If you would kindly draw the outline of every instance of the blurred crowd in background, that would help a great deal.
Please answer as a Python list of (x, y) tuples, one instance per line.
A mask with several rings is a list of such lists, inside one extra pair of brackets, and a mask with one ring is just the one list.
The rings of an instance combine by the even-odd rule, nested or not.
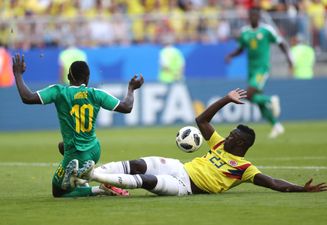
[(38, 47), (56, 46), (63, 47), (71, 45), (90, 47), (96, 46), (123, 45), (142, 43), (159, 43), (166, 34), (173, 35), (176, 43), (198, 42), (203, 43), (216, 43), (226, 41), (238, 35), (239, 28), (247, 23), (247, 11), (250, 7), (258, 6), (264, 9), (263, 19), (272, 25), (277, 26), (281, 34), (288, 40), (295, 35), (300, 36), (314, 47), (316, 51), (327, 51), (327, 33), (326, 20), (327, 0), (1, 0), (0, 5), (0, 42), (7, 47), (27, 49)]

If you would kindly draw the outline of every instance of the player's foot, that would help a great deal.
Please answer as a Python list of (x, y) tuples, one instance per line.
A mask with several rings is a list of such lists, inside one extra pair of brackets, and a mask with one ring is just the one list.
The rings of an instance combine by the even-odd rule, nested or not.
[(81, 179), (76, 177), (75, 180), (75, 182), (76, 186), (85, 187), (89, 187), (89, 185), (88, 180)]
[(128, 191), (111, 185), (107, 184), (102, 184), (98, 187), (101, 189), (105, 191), (106, 193), (106, 194), (114, 196), (129, 196), (129, 192)]
[(270, 134), (269, 133), (269, 138), (275, 138), (280, 135), (284, 133), (285, 131), (285, 130), (282, 124), (280, 123), (276, 123), (273, 127)]
[(78, 160), (76, 159), (72, 160), (71, 160), (66, 167), (64, 177), (62, 183), (62, 189), (66, 190), (70, 188), (75, 186), (75, 179), (77, 174), (78, 168)]
[(277, 95), (273, 95), (272, 97), (271, 95), (271, 105), (272, 113), (275, 118), (278, 118), (281, 112), (280, 101), (279, 97)]
[(94, 166), (95, 166), (95, 162), (93, 160), (89, 160), (85, 162), (82, 167), (78, 170), (77, 175), (78, 178), (80, 178), (88, 180), (90, 179), (93, 172)]

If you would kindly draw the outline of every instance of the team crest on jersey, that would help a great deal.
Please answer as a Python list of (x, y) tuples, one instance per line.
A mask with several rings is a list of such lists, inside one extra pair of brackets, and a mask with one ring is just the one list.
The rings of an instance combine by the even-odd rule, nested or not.
[(263, 34), (262, 33), (258, 33), (257, 35), (257, 39), (260, 40), (263, 38)]
[(229, 160), (228, 164), (229, 162), (229, 166), (230, 165), (234, 167), (238, 165), (236, 161), (234, 160)]

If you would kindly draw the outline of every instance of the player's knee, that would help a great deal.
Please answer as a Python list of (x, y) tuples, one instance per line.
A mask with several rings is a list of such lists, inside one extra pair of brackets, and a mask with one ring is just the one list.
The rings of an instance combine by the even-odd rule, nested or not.
[(144, 174), (146, 172), (147, 168), (146, 162), (142, 159), (137, 159), (139, 160), (133, 160), (129, 161), (130, 167), (130, 174)]
[(52, 193), (53, 197), (58, 198), (58, 197), (62, 197), (64, 193), (64, 190), (61, 189), (53, 185), (52, 186)]
[(63, 142), (59, 142), (58, 144), (58, 148), (61, 155), (64, 155), (64, 143)]
[(146, 189), (147, 190), (153, 190), (156, 186), (158, 182), (157, 177), (153, 175), (146, 175), (140, 174), (139, 176), (141, 177), (142, 181), (142, 188)]

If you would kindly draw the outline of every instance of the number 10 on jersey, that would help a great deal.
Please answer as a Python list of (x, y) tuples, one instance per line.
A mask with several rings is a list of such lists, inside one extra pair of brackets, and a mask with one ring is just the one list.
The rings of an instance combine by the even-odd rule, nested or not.
[[(84, 132), (88, 132), (92, 130), (93, 111), (93, 106), (90, 104), (84, 104), (81, 106), (77, 104), (75, 104), (72, 108), (70, 112), (71, 115), (74, 115), (75, 119), (75, 129), (77, 133)], [(87, 121), (86, 120), (86, 112), (88, 112)]]

